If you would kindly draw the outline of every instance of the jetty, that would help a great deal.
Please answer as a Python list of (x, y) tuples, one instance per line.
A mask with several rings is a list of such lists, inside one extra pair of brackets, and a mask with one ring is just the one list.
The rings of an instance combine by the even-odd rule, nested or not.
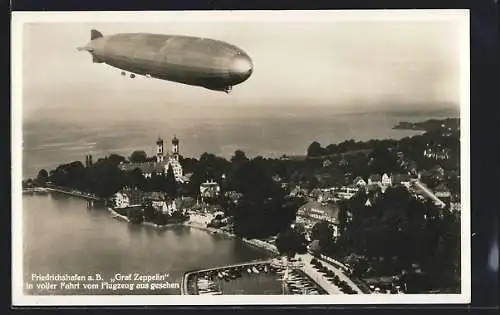
[(80, 191), (74, 189), (62, 187), (54, 185), (48, 185), (41, 187), (31, 187), (23, 189), (23, 193), (42, 193), (55, 192), (64, 194), (94, 202), (95, 201), (100, 202), (105, 201), (104, 199), (99, 197), (94, 194)]

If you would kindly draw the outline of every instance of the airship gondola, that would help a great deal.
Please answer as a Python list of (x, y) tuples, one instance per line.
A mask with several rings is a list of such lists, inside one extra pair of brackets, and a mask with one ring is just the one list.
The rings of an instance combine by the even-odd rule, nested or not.
[(173, 35), (167, 35), (143, 33), (132, 33), (103, 36), (98, 30), (91, 30), (91, 41), (86, 45), (77, 49), (87, 51), (92, 55), (93, 63), (104, 63), (122, 70), (121, 74), (125, 75), (127, 70), (132, 78), (138, 75), (190, 85), (203, 87), (212, 90), (230, 92), (233, 86), (237, 85), (247, 80), (253, 72), (253, 63), (250, 57), (241, 49), (228, 43), (218, 40), (196, 37)]

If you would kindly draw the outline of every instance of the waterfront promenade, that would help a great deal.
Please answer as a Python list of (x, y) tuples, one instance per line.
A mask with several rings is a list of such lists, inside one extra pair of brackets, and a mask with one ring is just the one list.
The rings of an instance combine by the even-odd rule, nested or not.
[[(325, 289), (330, 294), (341, 294), (340, 288), (336, 287), (333, 283), (326, 278), (325, 275), (319, 272), (315, 269), (311, 263), (311, 261), (314, 257), (310, 254), (299, 254), (297, 255), (304, 263), (303, 271), (309, 276), (313, 279)], [(364, 292), (341, 270), (337, 267), (326, 261), (321, 258), (321, 263), (327, 268), (338, 276), (340, 280), (344, 281), (354, 290), (359, 294), (364, 294)]]

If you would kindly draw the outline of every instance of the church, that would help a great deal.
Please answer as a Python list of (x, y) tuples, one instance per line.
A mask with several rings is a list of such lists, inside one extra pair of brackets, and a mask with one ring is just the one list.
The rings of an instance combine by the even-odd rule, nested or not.
[(156, 148), (155, 159), (154, 161), (139, 163), (124, 163), (120, 165), (120, 169), (124, 171), (131, 171), (135, 169), (139, 169), (145, 178), (150, 178), (154, 175), (166, 175), (169, 168), (172, 168), (176, 181), (185, 183), (186, 179), (183, 175), (183, 170), (180, 162), (179, 145), (179, 141), (175, 135), (172, 141), (172, 152), (164, 152), (164, 141), (160, 136), (156, 142)]

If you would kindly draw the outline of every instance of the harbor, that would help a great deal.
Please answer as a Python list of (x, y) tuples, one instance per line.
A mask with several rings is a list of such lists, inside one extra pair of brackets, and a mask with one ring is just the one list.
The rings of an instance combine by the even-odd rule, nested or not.
[(258, 261), (200, 270), (186, 273), (183, 277), (181, 291), (182, 295), (220, 295), (243, 294), (258, 294), (253, 292), (250, 288), (254, 287), (258, 289), (260, 294), (285, 295), (300, 295), (304, 294), (315, 295), (320, 295), (329, 294), (325, 290), (298, 268), (288, 268), (283, 265), (276, 264), (276, 259), (271, 260)]

